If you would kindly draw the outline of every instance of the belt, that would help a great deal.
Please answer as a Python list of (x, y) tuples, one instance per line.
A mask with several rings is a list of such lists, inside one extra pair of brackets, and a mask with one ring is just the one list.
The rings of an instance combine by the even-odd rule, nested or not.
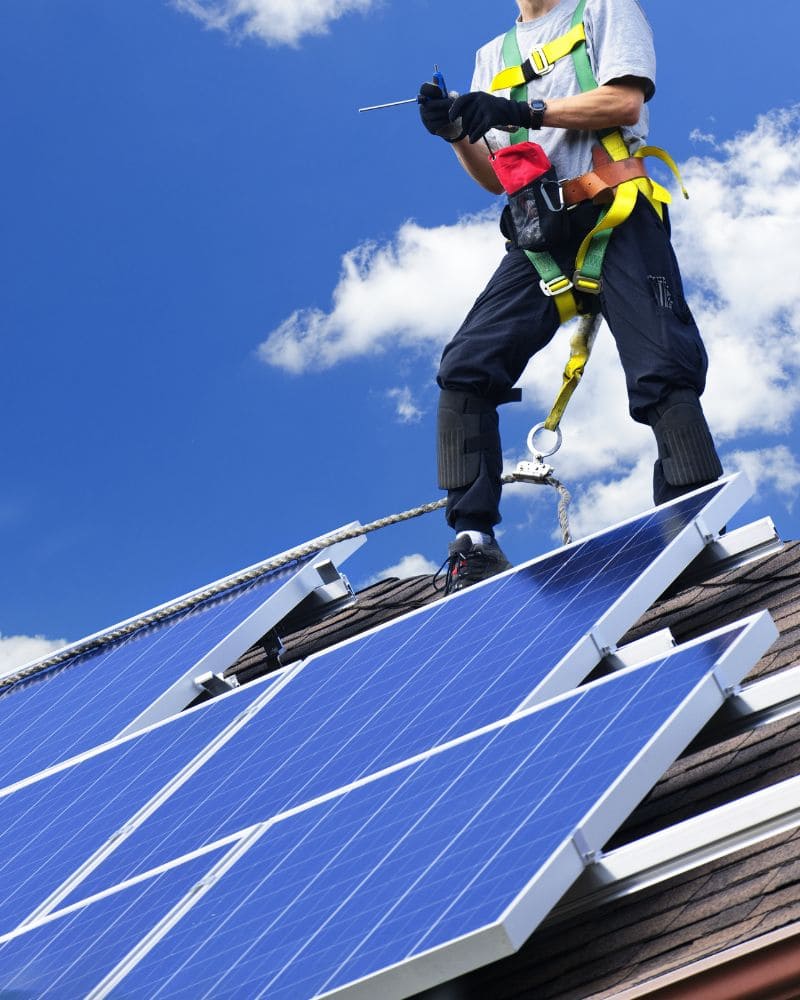
[(598, 203), (610, 202), (613, 198), (613, 190), (623, 182), (647, 176), (645, 165), (642, 159), (633, 157), (617, 161), (601, 162), (601, 157), (596, 155), (593, 149), (593, 170), (561, 183), (564, 205), (571, 206), (590, 199)]

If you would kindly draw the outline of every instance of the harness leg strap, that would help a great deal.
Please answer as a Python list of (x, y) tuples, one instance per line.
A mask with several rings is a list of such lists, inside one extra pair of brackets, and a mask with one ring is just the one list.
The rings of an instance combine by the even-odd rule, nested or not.
[(498, 414), (495, 403), (472, 394), (444, 389), (440, 393), (437, 427), (438, 447), (438, 484), (441, 489), (452, 490), (470, 486), (479, 476), (482, 453), (501, 455)]
[[(665, 492), (664, 483), (669, 487), (697, 487), (713, 481), (722, 475), (723, 470), (697, 394), (691, 389), (673, 390), (663, 402), (651, 408), (647, 416), (654, 432), (658, 450), (658, 458), (654, 475), (655, 494)], [(687, 490), (667, 490), (673, 497)], [(662, 502), (669, 497), (655, 495), (656, 503)]]

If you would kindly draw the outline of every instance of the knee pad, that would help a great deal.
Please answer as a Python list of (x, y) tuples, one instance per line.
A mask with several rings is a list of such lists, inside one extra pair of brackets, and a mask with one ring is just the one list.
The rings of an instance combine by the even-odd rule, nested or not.
[(438, 483), (440, 488), (449, 490), (462, 488), (471, 485), (479, 476), (482, 453), (494, 457), (496, 461), (502, 461), (497, 410), (494, 403), (476, 396), (458, 391), (442, 390), (439, 402), (437, 428)]
[(699, 486), (717, 479), (722, 475), (723, 470), (697, 394), (693, 390), (681, 389), (671, 392), (661, 404), (652, 408), (648, 416), (655, 436), (663, 478), (672, 487)]

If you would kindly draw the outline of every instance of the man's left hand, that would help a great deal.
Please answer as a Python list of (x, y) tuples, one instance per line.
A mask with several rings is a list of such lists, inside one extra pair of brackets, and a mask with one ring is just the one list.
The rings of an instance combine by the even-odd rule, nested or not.
[(495, 96), (481, 91), (467, 93), (455, 99), (448, 116), (452, 122), (461, 117), (462, 128), (467, 134), (471, 143), (479, 141), (492, 127), (511, 126), (530, 128), (532, 124), (531, 109), (527, 103), (515, 101)]

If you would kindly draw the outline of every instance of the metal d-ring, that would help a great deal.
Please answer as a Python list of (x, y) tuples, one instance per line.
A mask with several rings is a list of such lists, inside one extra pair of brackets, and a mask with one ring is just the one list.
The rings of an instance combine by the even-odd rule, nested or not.
[(530, 452), (538, 459), (546, 458), (554, 454), (560, 449), (562, 442), (562, 431), (558, 426), (551, 432), (556, 434), (556, 442), (554, 447), (548, 451), (544, 451), (537, 448), (535, 444), (535, 438), (540, 431), (545, 429), (545, 423), (543, 422), (534, 426), (529, 433), (527, 439), (527, 446)]

